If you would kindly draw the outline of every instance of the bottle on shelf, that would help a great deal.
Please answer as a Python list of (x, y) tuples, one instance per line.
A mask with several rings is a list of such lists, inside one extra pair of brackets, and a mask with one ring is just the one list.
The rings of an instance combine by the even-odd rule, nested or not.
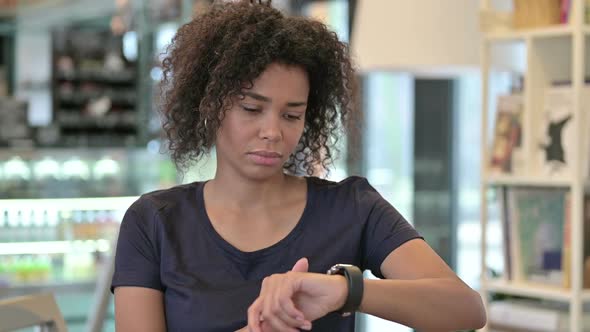
[(31, 209), (29, 212), (31, 223), (29, 234), (29, 241), (44, 241), (45, 226), (43, 216), (43, 212), (40, 210)]
[(75, 241), (73, 245), (73, 250), (63, 255), (63, 275), (65, 280), (85, 280), (93, 278), (96, 273), (96, 263), (92, 251), (90, 251), (87, 245), (84, 241)]
[(73, 235), (72, 224), (72, 211), (68, 210), (59, 210), (59, 215), (58, 230), (59, 240), (64, 241), (70, 241), (74, 239)]
[(9, 287), (9, 286), (11, 282), (11, 273), (10, 268), (11, 268), (10, 264), (9, 257), (4, 256), (0, 256), (0, 289), (4, 288)]
[(4, 210), (2, 211), (2, 215), (0, 218), (0, 243), (3, 242), (8, 242), (9, 240), (8, 234), (9, 232), (9, 228), (8, 221), (9, 219), (8, 210)]
[(85, 231), (84, 238), (89, 239), (96, 239), (96, 211), (92, 210), (87, 210), (85, 216), (84, 223), (85, 227)]
[(49, 241), (57, 241), (59, 238), (59, 229), (58, 231), (59, 223), (59, 219), (58, 210), (46, 210), (47, 215), (46, 213), (47, 218), (46, 223), (48, 230), (46, 234), (48, 242)]
[(18, 242), (22, 241), (24, 230), (22, 226), (22, 210), (9, 210), (8, 227), (8, 231), (7, 242)]
[(20, 217), (20, 221), (19, 234), (18, 241), (21, 242), (32, 241), (31, 226), (32, 226), (31, 213), (29, 210), (21, 210), (19, 211)]

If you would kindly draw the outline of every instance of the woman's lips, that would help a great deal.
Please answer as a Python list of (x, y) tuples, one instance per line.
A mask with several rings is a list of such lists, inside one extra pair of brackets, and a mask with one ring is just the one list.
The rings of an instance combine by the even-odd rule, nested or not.
[(271, 151), (254, 151), (247, 154), (248, 158), (258, 165), (267, 166), (275, 166), (281, 163), (282, 159), (282, 155), (280, 153)]

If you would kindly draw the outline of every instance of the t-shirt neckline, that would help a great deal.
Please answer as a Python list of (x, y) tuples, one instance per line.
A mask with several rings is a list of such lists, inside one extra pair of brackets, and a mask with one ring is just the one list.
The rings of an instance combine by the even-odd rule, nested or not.
[(199, 182), (196, 191), (198, 209), (200, 216), (199, 220), (202, 220), (206, 230), (211, 236), (214, 242), (231, 255), (243, 262), (250, 262), (271, 255), (287, 245), (300, 235), (304, 227), (307, 217), (310, 212), (312, 206), (314, 191), (313, 182), (310, 177), (303, 177), (306, 179), (307, 191), (306, 203), (302, 214), (294, 228), (283, 238), (277, 242), (267, 247), (251, 252), (246, 252), (237, 248), (224, 239), (214, 228), (208, 215), (205, 207), (204, 196), (204, 186), (208, 181)]

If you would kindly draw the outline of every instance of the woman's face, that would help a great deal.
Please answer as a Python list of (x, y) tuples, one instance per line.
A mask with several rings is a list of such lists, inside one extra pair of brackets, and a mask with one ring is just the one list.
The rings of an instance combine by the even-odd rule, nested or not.
[(283, 165), (295, 149), (303, 132), (309, 91), (309, 83), (306, 71), (301, 67), (272, 64), (253, 82), (253, 88), (242, 90), (243, 98), (238, 97), (234, 100), (232, 108), (227, 111), (215, 138), (218, 163), (218, 172), (225, 172), (231, 169), (239, 174), (248, 178), (261, 180), (282, 173)]

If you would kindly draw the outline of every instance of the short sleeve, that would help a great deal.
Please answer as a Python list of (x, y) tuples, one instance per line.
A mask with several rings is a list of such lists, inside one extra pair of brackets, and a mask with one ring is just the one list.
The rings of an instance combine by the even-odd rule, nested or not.
[(363, 255), (362, 260), (364, 269), (368, 269), (377, 277), (383, 279), (384, 277), (381, 271), (381, 265), (387, 256), (397, 248), (406, 242), (413, 239), (422, 238), (409, 222), (365, 180), (358, 193), (359, 209), (366, 219), (365, 227), (363, 233)]
[(132, 286), (152, 288), (158, 290), (163, 290), (160, 277), (159, 258), (155, 237), (155, 228), (153, 224), (153, 218), (150, 220), (136, 210), (138, 205), (137, 201), (125, 214), (121, 224), (117, 243), (115, 261), (115, 268), (111, 286), (111, 292), (118, 286)]

